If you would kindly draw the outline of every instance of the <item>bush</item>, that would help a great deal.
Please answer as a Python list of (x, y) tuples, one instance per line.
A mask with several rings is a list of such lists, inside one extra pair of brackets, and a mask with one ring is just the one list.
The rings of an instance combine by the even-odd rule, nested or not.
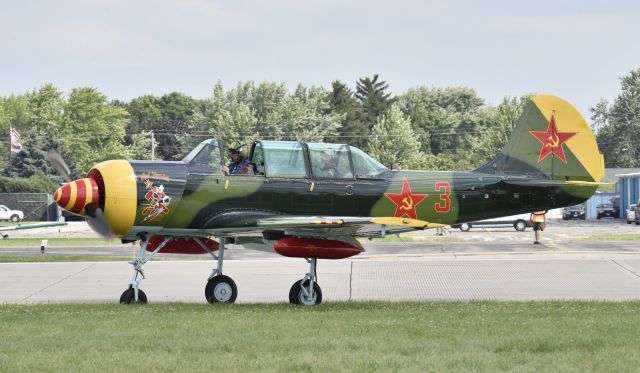
[(53, 193), (57, 186), (49, 177), (42, 172), (40, 170), (27, 179), (23, 178), (12, 178), (0, 176), (0, 193)]

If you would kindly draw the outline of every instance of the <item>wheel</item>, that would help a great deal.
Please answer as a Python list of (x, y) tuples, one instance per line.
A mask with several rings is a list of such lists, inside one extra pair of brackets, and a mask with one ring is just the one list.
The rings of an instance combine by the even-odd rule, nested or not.
[(238, 293), (237, 287), (234, 281), (230, 277), (223, 275), (217, 275), (209, 280), (205, 288), (205, 297), (209, 303), (234, 303), (237, 297)]
[(597, 217), (597, 219), (601, 219), (602, 216), (598, 214)]
[(309, 306), (321, 304), (322, 300), (322, 292), (320, 286), (314, 282), (313, 287), (313, 297), (307, 297), (305, 292), (301, 286), (308, 288), (310, 280), (305, 280), (302, 286), (300, 279), (292, 285), (289, 295), (289, 300), (291, 304)]
[(125, 290), (122, 294), (120, 298), (120, 303), (123, 304), (132, 304), (136, 303), (145, 304), (147, 303), (147, 298), (145, 293), (140, 289), (138, 289), (138, 301), (135, 301), (135, 295), (134, 290), (131, 286), (129, 289)]
[(515, 222), (514, 225), (515, 230), (519, 231), (521, 232), (525, 230), (527, 226), (526, 222), (523, 220), (519, 220)]
[(562, 220), (569, 220), (569, 218), (564, 216), (562, 216)]
[(472, 226), (470, 223), (462, 223), (459, 228), (461, 231), (466, 232), (470, 230)]
[(636, 225), (640, 225), (640, 220), (636, 220), (635, 223)]
[(628, 220), (627, 219), (627, 224), (631, 224), (633, 222)]
[(15, 214), (11, 216), (10, 219), (11, 222), (18, 222), (20, 219), (18, 215)]

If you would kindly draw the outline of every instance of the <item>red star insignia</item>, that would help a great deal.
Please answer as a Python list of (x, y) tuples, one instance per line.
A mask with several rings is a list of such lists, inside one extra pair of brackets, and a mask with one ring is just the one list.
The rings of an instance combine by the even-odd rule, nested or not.
[(546, 131), (529, 131), (531, 135), (535, 137), (542, 145), (539, 155), (537, 163), (539, 163), (546, 158), (550, 154), (554, 154), (567, 165), (567, 161), (563, 146), (564, 143), (576, 134), (576, 132), (558, 132), (553, 113), (552, 115)]
[(396, 217), (402, 217), (406, 216), (412, 219), (417, 219), (416, 206), (421, 203), (424, 199), (428, 197), (428, 194), (413, 194), (407, 179), (403, 177), (403, 184), (401, 193), (397, 194), (391, 193), (385, 193), (385, 196), (391, 200), (396, 205), (396, 209), (394, 215)]

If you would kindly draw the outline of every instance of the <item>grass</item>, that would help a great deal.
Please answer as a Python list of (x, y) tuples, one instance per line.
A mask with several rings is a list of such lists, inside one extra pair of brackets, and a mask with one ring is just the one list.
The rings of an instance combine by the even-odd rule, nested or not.
[(3, 328), (0, 343), (0, 371), (206, 371), (374, 371), (475, 372), (528, 371), (532, 372), (635, 371), (640, 364), (640, 329), (639, 302), (495, 302), (363, 303), (327, 303), (310, 309), (281, 304), (263, 305), (208, 305), (160, 304), (139, 306), (105, 305), (0, 305), (0, 324)]
[[(77, 238), (44, 238), (48, 240), (48, 247), (90, 246), (123, 246), (118, 238), (111, 241), (98, 237), (93, 238), (91, 237), (79, 237)], [(10, 238), (8, 239), (0, 239), (0, 247), (34, 247), (39, 248), (42, 240), (42, 238)], [(4, 232), (11, 234), (10, 230), (9, 232)]]
[(605, 234), (595, 235), (579, 238), (580, 240), (591, 241), (629, 241), (640, 240), (640, 233), (630, 233), (628, 234)]
[(23, 263), (56, 262), (92, 262), (115, 261), (127, 261), (132, 259), (131, 257), (103, 256), (70, 255), (46, 255), (44, 259), (39, 255), (23, 256), (15, 255), (2, 255), (0, 258), (0, 263)]

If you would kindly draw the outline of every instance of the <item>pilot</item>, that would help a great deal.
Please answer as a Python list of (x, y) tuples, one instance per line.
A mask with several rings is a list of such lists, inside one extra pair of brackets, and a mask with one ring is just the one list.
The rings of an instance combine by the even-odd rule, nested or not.
[(337, 168), (333, 152), (329, 150), (325, 150), (321, 152), (322, 166), (321, 171), (324, 177), (333, 178), (340, 178), (340, 173)]
[(245, 154), (236, 148), (229, 148), (228, 150), (230, 154), (231, 161), (227, 167), (226, 165), (223, 169), (224, 172), (230, 174), (241, 174), (254, 175), (256, 167), (254, 163), (247, 159)]

